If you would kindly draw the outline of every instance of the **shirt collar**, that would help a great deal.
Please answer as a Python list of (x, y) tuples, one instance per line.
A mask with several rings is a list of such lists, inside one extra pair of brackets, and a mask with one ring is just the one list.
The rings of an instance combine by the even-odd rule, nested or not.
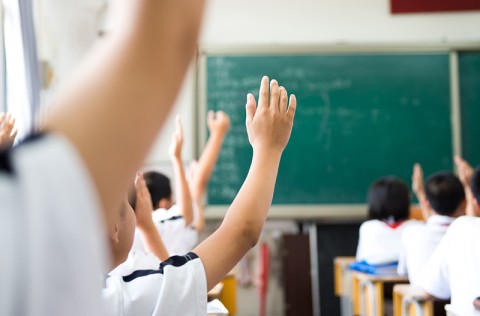
[(429, 217), (427, 221), (427, 224), (432, 225), (449, 226), (455, 219), (455, 218), (449, 216), (439, 215), (433, 215)]

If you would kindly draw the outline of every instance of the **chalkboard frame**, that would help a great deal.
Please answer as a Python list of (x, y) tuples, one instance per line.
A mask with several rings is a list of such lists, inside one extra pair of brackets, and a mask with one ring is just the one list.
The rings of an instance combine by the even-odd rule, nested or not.
[[(197, 67), (197, 103), (199, 127), (205, 126), (207, 105), (206, 98), (206, 61), (208, 56), (222, 55), (229, 56), (240, 55), (244, 56), (253, 55), (280, 55), (321, 54), (368, 54), (389, 53), (393, 54), (410, 53), (448, 53), (450, 58), (450, 96), (452, 139), (452, 150), (454, 154), (462, 154), (460, 102), (459, 89), (458, 51), (480, 51), (480, 43), (459, 43), (453, 44), (437, 43), (427, 44), (405, 43), (393, 43), (388, 45), (372, 44), (347, 44), (325, 45), (242, 45), (220, 46), (205, 46), (200, 49)], [(366, 204), (300, 204), (280, 205), (276, 204), (271, 206), (268, 218), (289, 219), (324, 220), (331, 220), (335, 221), (342, 220), (363, 219), (367, 217)], [(206, 218), (213, 219), (223, 218), (228, 209), (229, 205), (206, 205)], [(197, 135), (197, 143), (201, 149), (208, 139), (205, 128), (198, 128)]]

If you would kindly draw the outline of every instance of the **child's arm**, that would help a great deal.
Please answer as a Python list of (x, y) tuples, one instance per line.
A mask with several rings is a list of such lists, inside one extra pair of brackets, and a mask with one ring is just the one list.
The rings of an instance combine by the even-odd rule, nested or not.
[(180, 118), (176, 116), (176, 130), (173, 136), (172, 142), (169, 150), (171, 160), (172, 160), (175, 177), (176, 188), (175, 190), (176, 198), (176, 202), (182, 211), (182, 215), (184, 219), (187, 226), (191, 224), (193, 220), (193, 210), (192, 199), (190, 193), (190, 191), (186, 177), (182, 160), (182, 155), (183, 133)]
[(153, 208), (150, 194), (144, 179), (142, 172), (138, 172), (135, 179), (136, 201), (135, 208), (136, 224), (141, 234), (146, 250), (151, 252), (161, 261), (168, 259), (169, 255), (162, 241), (152, 218), (152, 212)]
[(218, 281), (222, 279), (258, 240), (271, 204), (280, 160), (283, 150), (287, 144), (291, 133), (296, 107), (296, 100), (294, 95), (290, 95), (290, 103), (287, 110), (288, 97), (287, 92), (283, 87), (279, 88), (278, 84), (275, 80), (271, 81), (269, 90), (269, 79), (264, 77), (261, 83), (258, 108), (255, 99), (250, 93), (247, 98), (246, 111), (246, 123), (249, 140), (253, 148), (253, 155), (250, 170), (244, 183), (228, 211), (221, 226), (209, 237), (193, 250), (201, 259), (205, 269), (208, 289), (212, 288)]
[(10, 113), (8, 114), (1, 112), (0, 115), (0, 149), (5, 148), (10, 148), (12, 147), (15, 140), (17, 134), (17, 130), (16, 129), (14, 130), (15, 123), (15, 119)]
[(470, 184), (474, 171), (470, 164), (459, 156), (457, 155), (454, 159), (458, 170), (458, 174), (464, 188), (467, 203), (466, 210), (466, 215), (473, 216), (479, 216), (480, 213), (476, 205)]
[(195, 170), (189, 184), (192, 198), (200, 210), (195, 222), (195, 227), (198, 231), (202, 231), (204, 224), (204, 211), (203, 198), (209, 181), (220, 153), (223, 141), (228, 131), (230, 124), (230, 119), (228, 115), (222, 111), (214, 112), (209, 110), (207, 118), (207, 124), (210, 132), (210, 136), (199, 160), (195, 167)]
[(417, 162), (414, 166), (412, 178), (412, 189), (416, 196), (419, 202), (422, 213), (422, 216), (425, 221), (430, 217), (429, 207), (428, 206), (428, 202), (426, 198), (424, 187), (423, 172), (421, 165)]
[(132, 176), (141, 165), (171, 109), (188, 66), (194, 54), (205, 0), (124, 0), (112, 2), (125, 6), (119, 12), (123, 13), (116, 29), (99, 41), (86, 60), (79, 67), (75, 77), (57, 98), (56, 103), (47, 119), (44, 129), (59, 133), (67, 137), (74, 146), (85, 164), (96, 187), (107, 225), (114, 222), (115, 213), (127, 190)]
[(221, 111), (216, 112), (210, 111), (208, 113), (207, 122), (210, 133), (208, 141), (199, 160), (195, 169), (194, 177), (191, 180), (191, 188), (192, 196), (195, 201), (199, 201), (203, 196), (221, 150), (222, 144), (226, 134), (227, 134), (230, 124), (230, 120), (228, 115)]

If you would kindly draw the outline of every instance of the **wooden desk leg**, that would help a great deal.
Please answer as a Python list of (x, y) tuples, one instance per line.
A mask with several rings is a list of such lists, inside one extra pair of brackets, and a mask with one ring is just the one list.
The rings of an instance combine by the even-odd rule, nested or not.
[(364, 316), (379, 316), (383, 315), (384, 303), (383, 282), (373, 282), (366, 280), (361, 280), (360, 283), (360, 295), (361, 315)]
[(394, 291), (393, 294), (393, 308), (394, 316), (406, 316), (406, 315), (402, 313), (402, 295)]
[(358, 279), (355, 275), (355, 273), (351, 273), (352, 287), (352, 301), (353, 315), (360, 315), (360, 301), (359, 292), (360, 283)]

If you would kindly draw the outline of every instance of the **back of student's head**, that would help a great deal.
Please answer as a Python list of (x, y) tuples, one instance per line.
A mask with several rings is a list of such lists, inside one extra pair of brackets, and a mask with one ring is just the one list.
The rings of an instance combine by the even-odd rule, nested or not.
[(459, 179), (453, 174), (449, 172), (440, 172), (432, 175), (428, 178), (425, 184), (425, 191), (426, 197), (431, 207), (437, 214), (441, 215), (452, 216), (459, 208), (465, 200), (465, 194), (463, 186)]
[(159, 203), (162, 199), (171, 199), (172, 195), (172, 191), (170, 181), (168, 177), (158, 172), (152, 171), (144, 173), (144, 178), (152, 199), (152, 204), (155, 210), (158, 207)]
[(480, 203), (480, 166), (478, 166), (475, 171), (472, 177), (471, 182), (471, 189), (474, 196), (477, 201), (477, 203)]
[(406, 220), (409, 215), (410, 199), (408, 186), (401, 180), (392, 176), (388, 176), (375, 181), (369, 189), (368, 200), (368, 215), (370, 219), (387, 220), (393, 219), (395, 221)]

